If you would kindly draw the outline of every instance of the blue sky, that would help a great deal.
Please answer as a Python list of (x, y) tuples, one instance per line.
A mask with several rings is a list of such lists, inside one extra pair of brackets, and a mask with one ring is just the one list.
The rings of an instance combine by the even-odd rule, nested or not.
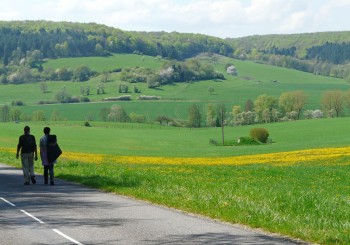
[(44, 20), (80, 22), (84, 23), (93, 22), (131, 31), (170, 31), (200, 33), (220, 37), (237, 37), (255, 35), (290, 33), (298, 33), (328, 31), (339, 31), (350, 30), (350, 0), (0, 0), (0, 20)]

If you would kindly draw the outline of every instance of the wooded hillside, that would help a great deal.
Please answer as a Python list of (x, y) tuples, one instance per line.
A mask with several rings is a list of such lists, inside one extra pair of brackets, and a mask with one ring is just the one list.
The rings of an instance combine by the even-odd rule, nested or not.
[(246, 59), (261, 63), (290, 68), (321, 75), (343, 78), (350, 82), (350, 31), (344, 31), (342, 32), (332, 32), (310, 33), (300, 34), (252, 36), (234, 39), (227, 39), (228, 42), (232, 44), (234, 51), (233, 57), (241, 59)]
[(28, 51), (40, 50), (44, 58), (78, 57), (81, 56), (104, 56), (113, 53), (135, 53), (155, 56), (159, 56), (171, 59), (182, 59), (194, 56), (203, 52), (211, 52), (226, 55), (232, 54), (233, 50), (231, 46), (223, 39), (196, 34), (164, 33), (166, 32), (148, 33), (121, 31), (121, 30), (93, 23), (86, 24), (63, 22), (33, 21), (15, 21), (11, 22), (0, 22), (0, 56), (4, 66), (12, 62), (16, 62), (25, 56)]
[[(171, 32), (130, 32), (94, 23), (83, 23), (36, 21), (0, 21), (0, 62), (3, 66), (19, 66), (24, 64), (32, 68), (40, 68), (37, 61), (47, 58), (77, 57), (90, 56), (107, 56), (113, 53), (126, 53), (143, 54), (153, 56), (158, 56), (168, 59), (181, 60), (192, 57), (204, 52), (214, 53), (230, 57), (294, 69), (317, 74), (342, 78), (350, 81), (350, 32), (333, 32), (279, 35), (252, 36), (232, 39), (225, 39), (199, 34)], [(0, 66), (0, 75), (4, 73)]]

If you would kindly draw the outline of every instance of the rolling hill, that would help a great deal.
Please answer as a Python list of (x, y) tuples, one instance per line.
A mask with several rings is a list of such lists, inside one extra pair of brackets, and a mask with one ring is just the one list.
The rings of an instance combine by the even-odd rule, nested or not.
[[(146, 83), (136, 83), (141, 93), (128, 92), (133, 100), (120, 102), (102, 102), (103, 98), (123, 95), (118, 92), (118, 84), (121, 84), (119, 72), (112, 73), (105, 87), (106, 94), (96, 94), (96, 86), (101, 83), (101, 77), (97, 76), (86, 82), (56, 81), (47, 81), (48, 92), (42, 93), (40, 89), (40, 83), (13, 85), (0, 85), (0, 104), (11, 104), (12, 101), (20, 100), (26, 105), (19, 108), (25, 113), (29, 114), (37, 110), (43, 110), (49, 119), (53, 110), (59, 111), (63, 119), (71, 120), (85, 120), (87, 114), (93, 115), (94, 120), (100, 120), (99, 115), (100, 108), (109, 107), (114, 104), (121, 104), (128, 113), (134, 112), (138, 114), (144, 114), (152, 120), (160, 115), (184, 119), (188, 118), (188, 108), (195, 103), (199, 104), (205, 111), (205, 106), (210, 103), (219, 104), (226, 104), (229, 109), (236, 104), (243, 107), (248, 99), (255, 100), (260, 94), (267, 94), (277, 98), (284, 92), (302, 90), (309, 94), (309, 100), (306, 106), (307, 109), (320, 109), (320, 100), (323, 93), (330, 90), (349, 90), (349, 84), (341, 79), (315, 75), (308, 73), (246, 61), (238, 60), (222, 56), (215, 56), (214, 60), (212, 55), (203, 55), (196, 57), (203, 62), (210, 62), (214, 65), (215, 69), (225, 75), (225, 80), (212, 80), (184, 83), (175, 83), (154, 89), (148, 88)], [(159, 69), (164, 60), (149, 56), (139, 55), (116, 54), (108, 57), (69, 58), (49, 60), (43, 64), (44, 69), (51, 68), (56, 69), (63, 66), (67, 66), (73, 68), (83, 64), (98, 72), (108, 71), (115, 68), (122, 68), (139, 66)], [(74, 96), (81, 96), (81, 88), (89, 86), (91, 91), (88, 97), (91, 103), (37, 105), (40, 100), (53, 100), (56, 93), (63, 89)], [(225, 73), (225, 66), (228, 62), (237, 66), (238, 76), (232, 76)], [(148, 95), (155, 95), (162, 98), (158, 101), (138, 101), (139, 94)], [(208, 91), (208, 87), (213, 87), (214, 91), (211, 95)], [(128, 84), (131, 88), (134, 84)]]

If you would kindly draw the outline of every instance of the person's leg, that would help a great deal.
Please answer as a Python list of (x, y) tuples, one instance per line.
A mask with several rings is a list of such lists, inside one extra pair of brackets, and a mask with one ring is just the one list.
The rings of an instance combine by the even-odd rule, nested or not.
[(28, 158), (29, 172), (31, 177), (30, 177), (33, 184), (35, 184), (36, 183), (34, 169), (34, 153), (30, 153), (28, 154)]
[(24, 179), (24, 183), (25, 185), (29, 185), (30, 183), (30, 174), (29, 167), (28, 154), (26, 153), (22, 153), (21, 156), (22, 167)]
[(54, 164), (50, 165), (49, 171), (50, 175), (50, 184), (53, 185), (54, 185)]
[(44, 184), (48, 184), (48, 176), (49, 166), (48, 165), (44, 165)]

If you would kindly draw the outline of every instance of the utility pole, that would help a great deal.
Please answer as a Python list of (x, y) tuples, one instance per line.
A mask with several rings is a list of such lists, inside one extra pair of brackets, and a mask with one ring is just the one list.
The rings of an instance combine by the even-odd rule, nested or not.
[(222, 135), (222, 144), (224, 147), (224, 108), (221, 108), (221, 121)]

